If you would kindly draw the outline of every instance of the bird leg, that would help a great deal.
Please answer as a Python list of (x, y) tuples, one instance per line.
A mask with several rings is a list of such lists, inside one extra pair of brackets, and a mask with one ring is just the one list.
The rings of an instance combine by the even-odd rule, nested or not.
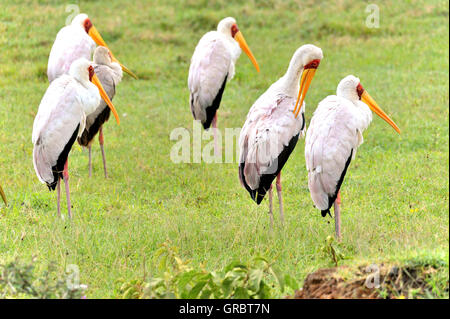
[(67, 202), (68, 214), (69, 218), (72, 218), (71, 209), (70, 194), (69, 185), (68, 180), (69, 182), (68, 164), (68, 160), (67, 160), (64, 166), (63, 177), (65, 185), (66, 194)]
[(336, 237), (339, 242), (341, 239), (341, 228), (340, 209), (341, 199), (340, 194), (340, 190), (334, 203), (334, 207), (335, 223), (335, 227)]
[(272, 189), (272, 185), (271, 183), (269, 190), (269, 208), (270, 226), (271, 231), (273, 228), (273, 222), (274, 224), (273, 217), (273, 196)]
[(284, 224), (284, 217), (283, 206), (282, 195), (281, 176), (281, 172), (277, 175), (276, 184), (277, 192), (279, 201), (280, 213), (280, 219), (283, 226)]
[(92, 175), (92, 166), (91, 151), (91, 146), (90, 143), (88, 147), (89, 153), (89, 177), (93, 176)]
[(106, 163), (106, 158), (103, 143), (104, 145), (104, 138), (103, 134), (102, 125), (99, 130), (99, 142), (101, 150), (103, 162), (104, 172), (105, 178), (107, 178), (108, 177)]
[(214, 153), (216, 157), (219, 156), (218, 146), (217, 135), (217, 113), (216, 113), (213, 118), (212, 123), (214, 138)]
[(58, 175), (57, 188), (57, 209), (58, 217), (61, 217), (60, 200), (60, 178)]

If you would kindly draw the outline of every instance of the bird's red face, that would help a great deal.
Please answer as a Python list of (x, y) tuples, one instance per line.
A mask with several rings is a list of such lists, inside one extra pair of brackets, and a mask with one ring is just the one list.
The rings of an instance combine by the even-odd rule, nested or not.
[(89, 79), (92, 83), (93, 76), (95, 75), (94, 68), (91, 66), (89, 66), (88, 71), (89, 75)]
[(246, 54), (249, 58), (258, 72), (260, 71), (259, 66), (255, 58), (247, 44), (244, 37), (239, 29), (235, 23), (231, 27), (231, 35), (238, 43), (240, 47)]
[(87, 33), (89, 34), (89, 32), (93, 25), (92, 24), (92, 23), (88, 17), (84, 22), (83, 25), (86, 32)]
[(313, 60), (306, 65), (305, 64), (304, 69), (317, 69), (320, 63), (320, 59), (317, 59)]
[(236, 33), (240, 32), (239, 31), (239, 30), (236, 24), (233, 24), (231, 28), (231, 34), (233, 38), (235, 37)]
[(95, 73), (94, 68), (90, 65), (87, 70), (88, 70), (89, 76), (89, 80), (96, 86), (97, 86), (100, 95), (110, 108), (112, 112), (115, 117), (118, 124), (120, 124), (120, 120), (117, 112), (116, 109), (109, 98), (102, 85)]
[(364, 89), (360, 83), (357, 86), (356, 90), (359, 98), (361, 100), (363, 94), (365, 90)]
[(296, 118), (299, 114), (301, 109), (308, 90), (317, 69), (320, 63), (320, 59), (314, 59), (307, 63), (303, 68), (303, 70), (300, 82), (300, 87), (296, 103), (294, 109), (294, 113)]
[[(83, 23), (84, 28), (86, 32), (94, 41), (97, 45), (102, 46), (103, 46), (109, 49), (109, 48), (106, 43), (89, 18), (87, 18)], [(121, 66), (123, 71), (127, 73), (136, 79), (137, 79), (137, 77), (133, 72), (123, 65), (116, 59), (112, 53), (111, 52), (111, 57), (113, 62), (118, 62)]]
[(363, 87), (359, 82), (356, 88), (356, 89), (356, 91), (360, 100), (370, 107), (370, 109), (384, 120), (390, 125), (400, 134), (401, 132), (397, 125), (392, 121), (389, 117), (378, 105), (375, 101)]

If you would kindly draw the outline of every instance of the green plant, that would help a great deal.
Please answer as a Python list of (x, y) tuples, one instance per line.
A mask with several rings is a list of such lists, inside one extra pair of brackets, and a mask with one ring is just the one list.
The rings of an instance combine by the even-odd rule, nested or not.
[(324, 256), (325, 257), (329, 257), (336, 268), (337, 266), (338, 268), (339, 261), (340, 261), (346, 258), (345, 257), (340, 247), (339, 248), (339, 243), (336, 242), (333, 236), (327, 236), (327, 237), (324, 244), (321, 248), (321, 251)]
[(86, 288), (86, 285), (71, 285), (67, 284), (68, 274), (61, 276), (56, 272), (56, 268), (54, 264), (49, 264), (47, 268), (38, 277), (33, 263), (24, 263), (17, 260), (4, 264), (0, 264), (0, 298), (24, 298), (47, 299), (79, 299), (83, 297), (83, 293)]
[(232, 262), (221, 271), (207, 271), (201, 264), (198, 270), (191, 266), (189, 261), (183, 260), (178, 256), (177, 249), (166, 242), (160, 246), (155, 255), (159, 260), (159, 268), (162, 273), (161, 277), (152, 277), (147, 281), (143, 280), (121, 281), (120, 293), (122, 298), (182, 298), (193, 299), (198, 298), (202, 299), (211, 298), (270, 298), (274, 296), (274, 289), (279, 289), (282, 293), (287, 286), (292, 289), (298, 289), (297, 281), (287, 274), (283, 275), (275, 266), (264, 258), (260, 257), (254, 258), (250, 263), (242, 263), (238, 261)]

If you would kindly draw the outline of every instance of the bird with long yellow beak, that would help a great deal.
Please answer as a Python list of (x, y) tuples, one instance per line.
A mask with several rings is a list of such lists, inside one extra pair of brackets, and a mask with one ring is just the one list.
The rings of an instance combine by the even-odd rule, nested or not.
[[(76, 59), (83, 58), (90, 60), (93, 52), (97, 45), (101, 46), (108, 47), (100, 34), (89, 18), (86, 14), (80, 14), (75, 16), (71, 23), (60, 30), (57, 35), (51, 50), (48, 62), (47, 74), (49, 82), (51, 82), (63, 74), (68, 74), (71, 65)], [(111, 52), (111, 56), (114, 62), (118, 62), (121, 66), (123, 71), (136, 79), (138, 78), (134, 73), (117, 60)]]
[(275, 178), (279, 202), (281, 223), (284, 223), (281, 177), (281, 171), (295, 147), (300, 136), (306, 130), (304, 113), (305, 109), (304, 100), (316, 71), (323, 57), (322, 50), (316, 46), (308, 44), (297, 49), (292, 58), (285, 74), (279, 80), (272, 84), (266, 92), (259, 97), (250, 109), (240, 134), (239, 143), (240, 152), (239, 169), (239, 177), (242, 185), (248, 192), (253, 200), (259, 205), (267, 193), (269, 193), (269, 214), (271, 227), (273, 227), (272, 200), (272, 183)]
[(33, 162), (36, 174), (40, 181), (48, 186), (49, 190), (57, 190), (57, 211), (60, 216), (60, 180), (64, 180), (66, 193), (68, 215), (72, 218), (69, 186), (68, 155), (78, 135), (80, 136), (85, 126), (86, 117), (96, 110), (103, 98), (119, 124), (119, 118), (116, 110), (95, 73), (92, 63), (86, 59), (81, 58), (73, 62), (68, 74), (64, 74), (52, 82), (47, 89), (42, 99), (33, 125), (32, 140), (34, 146), (33, 151)]
[(200, 121), (205, 129), (209, 129), (212, 125), (214, 136), (214, 146), (215, 156), (219, 155), (218, 141), (216, 136), (217, 122), (217, 112), (219, 108), (226, 83), (232, 79), (235, 73), (235, 63), (243, 50), (259, 73), (259, 66), (234, 18), (228, 17), (219, 22), (217, 31), (211, 31), (205, 34), (200, 40), (196, 47), (192, 57), (189, 72), (188, 85), (190, 93), (190, 106), (194, 119)]
[(323, 217), (330, 215), (330, 209), (334, 204), (335, 231), (337, 239), (341, 239), (341, 228), (340, 207), (341, 201), (340, 190), (346, 173), (351, 161), (355, 156), (357, 149), (363, 142), (363, 132), (368, 126), (372, 120), (372, 112), (378, 115), (390, 125), (400, 134), (400, 129), (378, 105), (362, 86), (359, 79), (350, 74), (339, 83), (336, 95), (330, 95), (320, 102), (312, 118), (306, 134), (305, 149), (306, 166), (308, 173), (308, 184), (312, 200), (317, 208), (321, 211)]

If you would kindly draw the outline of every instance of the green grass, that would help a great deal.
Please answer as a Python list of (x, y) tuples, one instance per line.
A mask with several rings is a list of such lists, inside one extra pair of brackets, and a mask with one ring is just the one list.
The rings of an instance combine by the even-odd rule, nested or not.
[[(303, 1), (299, 4), (279, 1), (189, 1), (155, 1), (151, 4), (141, 1), (78, 2), (82, 12), (87, 12), (116, 56), (140, 77), (139, 82), (125, 76), (113, 101), (121, 116), (120, 127), (112, 119), (104, 128), (110, 179), (104, 180), (99, 146), (93, 145), (93, 178), (88, 179), (87, 152), (75, 145), (70, 156), (70, 179), (74, 216), (72, 221), (58, 219), (56, 212), (56, 195), (39, 182), (33, 170), (31, 136), (34, 117), (47, 86), (46, 71), (48, 55), (57, 32), (66, 23), (65, 5), (54, 1), (24, 1), (20, 6), (11, 0), (5, 0), (0, 13), (0, 179), (11, 206), (0, 205), (0, 261), (35, 258), (43, 270), (53, 260), (62, 272), (68, 264), (77, 264), (81, 271), (81, 281), (89, 286), (87, 296), (108, 298), (117, 294), (117, 278), (131, 279), (158, 272), (153, 252), (168, 238), (179, 250), (181, 256), (196, 265), (204, 264), (207, 269), (219, 269), (234, 259), (249, 260), (258, 254), (275, 261), (280, 270), (302, 281), (308, 272), (330, 265), (330, 259), (319, 252), (327, 236), (334, 233), (334, 224), (330, 218), (324, 219), (314, 207), (309, 195), (304, 158), (304, 140), (300, 141), (283, 170), (286, 226), (270, 233), (267, 202), (258, 207), (239, 184), (237, 164), (175, 164), (170, 161), (170, 149), (176, 143), (168, 138), (173, 128), (184, 127), (192, 131), (192, 118), (188, 102), (187, 79), (190, 59), (199, 38), (225, 16), (234, 16), (261, 67), (258, 75), (244, 53), (238, 61), (235, 78), (227, 85), (219, 113), (219, 127), (241, 127), (250, 106), (286, 69), (293, 52), (302, 44), (313, 43), (323, 49), (324, 57), (306, 98), (307, 124), (319, 101), (336, 90), (337, 83), (349, 73), (358, 76), (366, 89), (403, 130), (400, 136), (377, 116), (365, 134), (365, 141), (351, 165), (342, 188), (342, 215), (343, 241), (340, 245), (346, 264), (402, 259), (418, 255), (441, 256), (448, 262), (449, 238), (449, 100), (448, 59), (449, 1), (380, 1), (380, 29), (370, 29), (365, 26), (366, 4), (359, 1)], [(448, 280), (448, 270), (442, 281)]]

